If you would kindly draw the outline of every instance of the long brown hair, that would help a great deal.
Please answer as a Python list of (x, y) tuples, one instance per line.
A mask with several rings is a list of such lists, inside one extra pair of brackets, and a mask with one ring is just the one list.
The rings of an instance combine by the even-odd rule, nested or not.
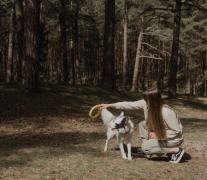
[(151, 124), (153, 129), (153, 133), (154, 131), (158, 140), (165, 140), (166, 138), (166, 133), (165, 126), (163, 118), (162, 113), (163, 102), (161, 96), (161, 92), (156, 88), (151, 88), (144, 92), (143, 93), (143, 97), (147, 104), (148, 108), (148, 114), (147, 116), (145, 128), (148, 129), (149, 129), (149, 121)]

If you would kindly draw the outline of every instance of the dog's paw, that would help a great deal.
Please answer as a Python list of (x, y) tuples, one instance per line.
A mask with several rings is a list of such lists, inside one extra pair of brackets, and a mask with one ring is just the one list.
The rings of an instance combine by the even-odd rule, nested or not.
[(122, 158), (124, 159), (129, 159), (126, 157), (126, 156)]
[(128, 158), (129, 161), (133, 161), (132, 160), (131, 156), (130, 158)]

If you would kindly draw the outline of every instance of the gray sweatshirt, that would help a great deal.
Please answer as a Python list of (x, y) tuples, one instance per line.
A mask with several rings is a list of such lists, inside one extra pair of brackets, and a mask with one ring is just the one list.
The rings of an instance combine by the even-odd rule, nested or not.
[[(166, 129), (167, 135), (167, 140), (172, 140), (176, 141), (183, 140), (183, 132), (181, 123), (177, 115), (173, 109), (167, 106), (163, 106), (162, 111), (162, 113)], [(131, 102), (120, 102), (116, 103), (116, 109), (131, 109), (131, 110), (135, 109), (139, 110), (143, 110), (144, 112), (145, 119), (147, 118), (148, 110), (148, 108), (145, 100), (142, 99), (142, 100)]]

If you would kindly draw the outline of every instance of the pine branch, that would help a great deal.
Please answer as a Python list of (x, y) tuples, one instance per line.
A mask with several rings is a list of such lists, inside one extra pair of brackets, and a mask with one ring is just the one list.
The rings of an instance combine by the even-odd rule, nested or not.
[(157, 35), (157, 36), (168, 39), (171, 41), (172, 41), (172, 38), (160, 35)]
[(138, 15), (142, 15), (149, 11), (160, 10), (169, 11), (173, 12), (174, 10), (175, 9), (162, 8), (149, 8), (145, 10)]
[(153, 49), (154, 49), (159, 52), (161, 53), (172, 54), (169, 52), (165, 51), (161, 51), (155, 47), (152, 46), (147, 43), (143, 43), (141, 44), (146, 45)]
[(181, 4), (189, 6), (194, 7), (200, 10), (206, 15), (207, 11), (207, 9), (206, 9), (200, 5), (198, 4), (199, 2), (199, 0), (197, 0), (197, 3), (196, 2), (197, 5), (192, 4), (183, 2)]
[(159, 57), (147, 56), (140, 56), (140, 58), (146, 58), (153, 59), (157, 59), (161, 60), (163, 59)]
[(56, 11), (59, 13), (61, 12), (55, 7), (53, 3), (52, 3), (48, 0), (47, 1), (54, 9)]
[(151, 18), (144, 22), (143, 25), (144, 26), (149, 22), (154, 19), (158, 18), (158, 16), (155, 16)]
[[(180, 4), (184, 5), (191, 6), (196, 8), (200, 10), (206, 14), (207, 10), (207, 9), (206, 9), (199, 4), (199, 0), (197, 0), (197, 4), (196, 2), (197, 5), (187, 3), (183, 2)], [(139, 15), (145, 14), (146, 12), (151, 11), (157, 10), (170, 11), (174, 13), (175, 11), (175, 9), (171, 9), (170, 7), (170, 9), (166, 8), (147, 8), (147, 9), (140, 13)], [(181, 9), (184, 10), (190, 10), (188, 9)]]
[(158, 36), (163, 38), (168, 39), (171, 41), (172, 41), (172, 38), (169, 37), (156, 34), (151, 34), (154, 32), (151, 32), (147, 33), (142, 33), (143, 35), (150, 36), (155, 35), (153, 36)]

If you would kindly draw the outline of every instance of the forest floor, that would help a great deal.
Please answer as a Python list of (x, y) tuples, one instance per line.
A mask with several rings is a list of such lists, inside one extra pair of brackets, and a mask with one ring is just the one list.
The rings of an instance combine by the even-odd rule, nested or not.
[[(201, 97), (196, 97), (189, 99), (187, 95), (179, 94), (177, 99), (173, 100), (168, 100), (163, 92), (163, 97), (166, 103), (176, 109), (183, 125), (185, 133), (185, 140), (183, 146), (185, 153), (180, 163), (176, 164), (169, 163), (170, 156), (162, 157), (153, 156), (149, 159), (143, 158), (133, 157), (133, 161), (123, 160), (115, 139), (110, 140), (107, 153), (103, 151), (106, 137), (106, 129), (103, 125), (99, 117), (95, 119), (91, 119), (88, 115), (90, 109), (95, 105), (101, 103), (110, 103), (122, 101), (133, 101), (141, 98), (141, 93), (125, 93), (118, 91), (111, 92), (92, 86), (55, 86), (51, 85), (43, 86), (41, 93), (29, 93), (24, 91), (16, 85), (6, 85), (2, 84), (0, 87), (0, 180), (7, 180), (19, 179), (24, 180), (75, 180), (79, 179), (87, 180), (91, 179), (98, 180), (114, 180), (160, 179), (184, 179), (188, 180), (203, 179), (207, 179), (207, 98)], [(132, 151), (137, 149), (141, 143), (138, 130), (138, 118), (144, 114), (138, 111), (124, 111), (126, 116), (129, 116), (135, 125), (135, 131), (132, 142)], [(114, 115), (118, 115), (120, 110), (109, 109)]]

